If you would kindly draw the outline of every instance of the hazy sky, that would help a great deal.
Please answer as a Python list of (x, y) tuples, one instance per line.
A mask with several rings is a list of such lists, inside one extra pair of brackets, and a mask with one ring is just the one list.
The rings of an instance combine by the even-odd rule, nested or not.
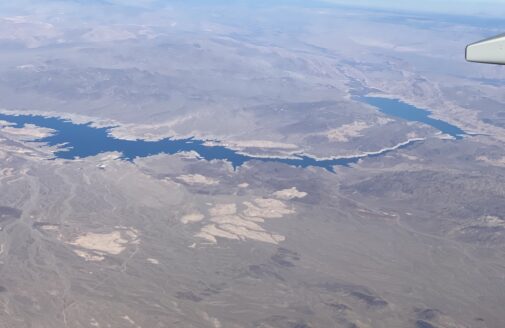
[(324, 0), (327, 2), (342, 4), (381, 8), (394, 9), (405, 11), (423, 11), (453, 14), (479, 15), (502, 16), (505, 12), (505, 0)]

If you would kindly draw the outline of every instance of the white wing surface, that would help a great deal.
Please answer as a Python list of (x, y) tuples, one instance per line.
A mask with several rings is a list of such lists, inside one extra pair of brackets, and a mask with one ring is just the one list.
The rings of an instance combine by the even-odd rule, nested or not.
[(505, 33), (497, 36), (490, 38), (471, 44), (466, 47), (466, 60), (472, 62), (484, 63), (493, 64), (498, 64), (505, 65)]

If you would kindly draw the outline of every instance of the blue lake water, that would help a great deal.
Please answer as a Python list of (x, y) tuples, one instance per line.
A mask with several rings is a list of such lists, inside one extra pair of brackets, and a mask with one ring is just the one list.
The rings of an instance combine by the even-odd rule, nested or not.
[[(53, 146), (65, 144), (65, 148), (55, 152), (55, 158), (68, 159), (82, 158), (97, 155), (104, 152), (115, 151), (122, 153), (122, 158), (130, 161), (138, 157), (144, 157), (161, 153), (172, 154), (187, 151), (196, 151), (200, 157), (206, 160), (225, 160), (229, 162), (236, 168), (248, 161), (275, 162), (303, 168), (311, 166), (320, 167), (333, 172), (333, 166), (338, 165), (348, 166), (350, 164), (358, 162), (361, 158), (380, 156), (392, 150), (386, 150), (379, 153), (346, 158), (340, 158), (321, 160), (301, 155), (295, 155), (295, 158), (257, 157), (241, 154), (234, 150), (221, 146), (207, 146), (203, 140), (189, 139), (164, 139), (157, 141), (133, 140), (125, 140), (112, 137), (109, 133), (110, 127), (102, 128), (92, 127), (90, 123), (84, 124), (78, 124), (59, 118), (30, 115), (8, 115), (0, 113), (0, 120), (11, 122), (16, 127), (22, 127), (26, 124), (31, 124), (52, 129), (57, 132), (49, 136), (34, 141)], [(401, 146), (405, 147), (416, 141)]]
[[(84, 124), (76, 124), (64, 119), (34, 115), (9, 115), (0, 113), (0, 120), (11, 122), (17, 127), (22, 127), (26, 124), (31, 124), (55, 130), (55, 134), (36, 140), (50, 146), (65, 145), (65, 147), (55, 152), (55, 158), (68, 159), (82, 158), (113, 151), (122, 153), (122, 158), (131, 161), (137, 157), (144, 157), (161, 153), (172, 154), (187, 151), (196, 151), (200, 157), (206, 160), (225, 160), (231, 163), (234, 168), (238, 167), (248, 161), (275, 162), (303, 168), (311, 166), (320, 167), (333, 172), (333, 166), (338, 165), (346, 166), (357, 162), (361, 159), (382, 156), (394, 149), (387, 149), (378, 153), (368, 154), (352, 157), (345, 157), (322, 160), (302, 155), (295, 155), (294, 158), (258, 157), (242, 154), (234, 150), (221, 146), (205, 145), (205, 141), (194, 139), (172, 139), (168, 138), (157, 141), (135, 140), (125, 140), (112, 137), (109, 133), (111, 127), (99, 128), (92, 127), (90, 123)], [(432, 126), (457, 138), (461, 138), (464, 132), (458, 128), (442, 121), (433, 119), (428, 116), (430, 112), (406, 104), (395, 100), (371, 97), (361, 97), (360, 99), (378, 108), (383, 113), (412, 121), (418, 121)], [(418, 141), (411, 141), (397, 148), (404, 148)]]
[(430, 126), (457, 139), (461, 139), (466, 133), (461, 129), (444, 121), (436, 119), (430, 117), (431, 112), (411, 105), (395, 99), (362, 96), (357, 98), (362, 101), (378, 108), (378, 110), (387, 115), (397, 117), (409, 121), (419, 122)]

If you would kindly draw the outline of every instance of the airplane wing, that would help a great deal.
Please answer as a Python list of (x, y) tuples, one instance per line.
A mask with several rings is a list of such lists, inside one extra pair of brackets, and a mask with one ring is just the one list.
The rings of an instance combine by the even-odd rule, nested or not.
[(484, 63), (491, 64), (496, 64), (505, 65), (505, 33), (497, 36), (493, 37), (471, 44), (466, 47), (466, 60), (472, 62)]

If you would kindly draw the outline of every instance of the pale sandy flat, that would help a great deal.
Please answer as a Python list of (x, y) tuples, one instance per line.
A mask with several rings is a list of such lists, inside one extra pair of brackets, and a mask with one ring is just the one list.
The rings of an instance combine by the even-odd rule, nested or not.
[[(270, 198), (257, 198), (252, 201), (246, 201), (242, 203), (246, 208), (239, 212), (235, 203), (223, 203), (214, 205), (209, 211), (210, 219), (211, 224), (206, 225), (194, 236), (212, 243), (217, 243), (219, 238), (235, 240), (251, 240), (275, 244), (285, 240), (285, 237), (279, 234), (270, 232), (260, 225), (267, 219), (281, 218), (288, 214), (295, 213), (294, 209), (289, 208), (284, 202), (278, 199)], [(304, 197), (307, 193), (300, 192), (295, 187), (279, 191), (279, 197), (290, 199), (297, 197)]]
[(290, 200), (296, 198), (302, 198), (308, 195), (307, 194), (306, 192), (299, 191), (296, 187), (286, 189), (280, 190), (274, 193), (274, 197), (285, 200)]
[(216, 185), (220, 182), (218, 180), (198, 174), (189, 174), (187, 175), (182, 175), (178, 177), (178, 179), (190, 185)]
[(116, 231), (109, 233), (84, 233), (78, 237), (72, 242), (69, 244), (91, 250), (98, 251), (114, 255), (120, 254), (125, 248), (128, 241), (125, 239), (123, 239), (120, 231)]
[(207, 240), (209, 242), (216, 244), (217, 242), (217, 240), (213, 235), (203, 231), (201, 231), (194, 236), (196, 237)]
[(0, 127), (3, 127), (15, 125), (14, 123), (3, 120), (0, 120)]
[(505, 220), (501, 218), (494, 216), (484, 216), (478, 219), (480, 225), (481, 224), (482, 226), (491, 227), (505, 227)]
[(258, 198), (254, 200), (254, 204), (247, 201), (243, 203), (247, 208), (244, 212), (244, 215), (248, 217), (260, 217), (265, 219), (268, 218), (280, 218), (285, 215), (294, 213), (294, 211), (286, 206), (286, 204), (281, 201), (276, 199), (262, 198)]
[(204, 226), (201, 231), (202, 233), (215, 237), (219, 237), (223, 238), (230, 239), (238, 240), (239, 238), (237, 235), (233, 234), (221, 229), (217, 228), (215, 224), (210, 224), (205, 226)]
[(45, 224), (40, 227), (42, 230), (51, 231), (55, 231), (59, 229), (59, 226), (58, 225), (50, 224)]
[(158, 265), (159, 264), (159, 260), (152, 258), (147, 258), (147, 260), (149, 263)]
[(494, 159), (489, 158), (485, 156), (481, 156), (477, 157), (477, 160), (484, 162), (491, 165), (501, 167), (505, 167), (505, 156), (500, 158)]
[(104, 256), (88, 252), (80, 250), (74, 250), (74, 253), (79, 256), (83, 258), (87, 261), (91, 261), (96, 262), (102, 261), (106, 258)]
[(246, 220), (239, 216), (235, 215), (230, 215), (232, 216), (223, 216), (215, 217), (211, 218), (211, 221), (215, 223), (220, 225), (225, 224), (230, 224), (232, 225), (244, 227), (251, 230), (261, 231), (265, 231), (264, 230), (261, 226), (254, 222), (247, 220)]
[(276, 239), (274, 239), (272, 235), (266, 232), (251, 230), (244, 227), (231, 224), (224, 224), (219, 226), (222, 229), (235, 235), (242, 239), (249, 239), (264, 242), (276, 244), (278, 243)]
[(203, 220), (205, 216), (202, 214), (198, 212), (194, 212), (183, 216), (180, 221), (184, 224), (186, 224), (198, 222)]
[(237, 212), (237, 208), (235, 204), (233, 203), (226, 203), (224, 204), (217, 204), (212, 208), (209, 211), (210, 215), (213, 216), (221, 216), (232, 215), (236, 213)]
[(365, 122), (357, 121), (352, 123), (343, 125), (335, 129), (331, 130), (327, 132), (327, 137), (330, 141), (341, 142), (346, 142), (353, 138), (361, 136), (361, 132), (371, 126)]
[(9, 126), (2, 128), (2, 132), (9, 133), (7, 134), (23, 137), (23, 139), (38, 139), (43, 138), (49, 136), (55, 132), (54, 130), (47, 128), (40, 127), (32, 124), (26, 124), (21, 128), (16, 128)]

